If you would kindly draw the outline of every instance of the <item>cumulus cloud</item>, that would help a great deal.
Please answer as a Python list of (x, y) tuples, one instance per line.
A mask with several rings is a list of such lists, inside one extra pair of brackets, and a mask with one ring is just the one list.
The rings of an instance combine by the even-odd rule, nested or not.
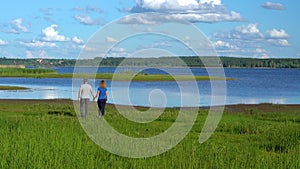
[[(283, 29), (277, 30), (278, 29), (267, 30), (265, 34), (260, 31), (262, 30), (259, 29), (257, 24), (249, 23), (251, 24), (239, 26), (233, 30), (228, 32), (219, 32), (214, 34), (214, 37), (217, 39), (222, 39), (241, 40), (249, 40), (253, 42), (254, 41), (259, 41), (272, 42), (272, 44), (274, 44), (273, 42), (277, 42), (277, 44), (282, 44), (287, 44), (288, 40), (290, 37), (288, 33)], [(278, 40), (281, 40), (280, 43), (279, 42)]]
[(112, 37), (106, 37), (106, 42), (109, 43), (117, 43), (117, 40)]
[(266, 53), (268, 52), (264, 49), (260, 48), (256, 48), (255, 51), (257, 53)]
[(233, 45), (228, 42), (222, 41), (223, 40), (219, 40), (214, 43), (213, 44), (214, 47), (218, 49), (239, 49), (237, 47)]
[(20, 42), (21, 45), (28, 47), (39, 47), (37, 48), (44, 47), (48, 47), (53, 48), (51, 47), (56, 47), (56, 44), (54, 43), (48, 42), (36, 41), (34, 40), (30, 42)]
[(143, 13), (139, 15), (128, 16), (122, 19), (119, 23), (130, 24), (136, 23), (147, 24), (155, 24), (165, 22), (178, 22), (182, 21), (197, 22), (213, 23), (218, 22), (236, 22), (243, 21), (242, 16), (238, 13), (233, 11), (229, 12), (223, 4), (222, 6), (221, 0), (201, 0), (200, 2), (196, 0), (138, 0), (135, 6), (126, 10), (129, 12), (134, 13)]
[(269, 38), (278, 39), (286, 39), (290, 37), (288, 33), (284, 30), (283, 29), (277, 30), (278, 29), (274, 29), (267, 31), (267, 35)]
[(214, 34), (214, 37), (218, 39), (232, 39), (247, 40), (258, 39), (262, 39), (263, 37), (263, 35), (259, 29), (257, 24), (255, 24), (251, 23), (251, 24), (239, 26), (234, 29), (234, 30), (227, 32), (219, 32)]
[(93, 21), (91, 17), (86, 15), (76, 15), (74, 16), (75, 20), (76, 20), (81, 23), (87, 25), (92, 25), (93, 23)]
[(200, 3), (203, 4), (207, 3), (208, 4), (220, 5), (221, 4), (221, 0), (200, 0)]
[(76, 36), (75, 35), (72, 39), (72, 41), (78, 44), (83, 44), (84, 42), (84, 41)]
[(283, 47), (285, 47), (290, 46), (289, 41), (286, 39), (269, 39), (268, 42), (276, 46)]
[(213, 36), (215, 42), (213, 44), (217, 51), (224, 54), (228, 54), (232, 55), (238, 53), (242, 56), (244, 55), (251, 56), (259, 57), (264, 56), (264, 57), (270, 54), (266, 49), (274, 47), (286, 47), (290, 46), (289, 40), (290, 36), (284, 29), (277, 30), (279, 29), (274, 29), (268, 30), (264, 32), (260, 30), (258, 24), (250, 23), (250, 24), (239, 26), (234, 29), (230, 31), (217, 32)]
[(0, 39), (0, 45), (7, 45), (8, 43), (8, 42)]
[(232, 11), (231, 14), (221, 14), (213, 13), (199, 14), (195, 13), (177, 14), (173, 14), (153, 13), (145, 13), (137, 15), (133, 15), (127, 16), (120, 20), (119, 23), (126, 24), (155, 24), (167, 22), (185, 22), (187, 21), (195, 23), (197, 22), (208, 23), (224, 22), (227, 21), (229, 22), (234, 21), (242, 21), (242, 18), (240, 14)]
[(257, 27), (257, 24), (247, 24), (249, 25), (244, 25), (239, 27), (238, 26), (236, 30), (239, 32), (241, 32), (243, 34), (256, 34), (260, 33), (260, 31)]
[(44, 38), (43, 36), (43, 40), (48, 41), (55, 41), (59, 42), (68, 41), (71, 39), (69, 38), (68, 38), (62, 35), (59, 35), (59, 32), (57, 31), (58, 25), (53, 24), (52, 26), (51, 24), (51, 26), (44, 29), (42, 31)]
[(93, 20), (90, 16), (86, 15), (75, 15), (74, 18), (75, 20), (84, 25), (101, 25), (103, 24), (102, 21), (98, 20)]
[(8, 30), (3, 31), (7, 33), (12, 33), (16, 34), (25, 33), (29, 31), (28, 28), (29, 30), (29, 25), (24, 25), (23, 23), (23, 19), (21, 18), (17, 18), (19, 19), (16, 19), (12, 21), (8, 24), (8, 28), (9, 27), (11, 28)]
[(52, 42), (72, 42), (80, 45), (84, 43), (84, 41), (77, 36), (73, 36), (72, 38), (59, 34), (58, 30), (58, 25), (52, 24), (54, 25), (49, 26), (42, 30), (42, 38), (39, 40), (38, 41), (34, 40), (28, 43), (24, 42), (20, 42), (23, 44), (22, 45), (29, 47), (56, 47), (56, 44)]
[(279, 3), (267, 2), (266, 2), (261, 6), (266, 9), (277, 10), (285, 10), (286, 9), (285, 6)]

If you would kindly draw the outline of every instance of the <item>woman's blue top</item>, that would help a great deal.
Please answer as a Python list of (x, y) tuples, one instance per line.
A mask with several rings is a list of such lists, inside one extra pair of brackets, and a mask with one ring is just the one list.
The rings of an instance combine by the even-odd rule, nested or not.
[(99, 92), (100, 90), (100, 96), (99, 94), (98, 100), (102, 99), (106, 99), (106, 96), (107, 88), (103, 88), (99, 87), (98, 90)]

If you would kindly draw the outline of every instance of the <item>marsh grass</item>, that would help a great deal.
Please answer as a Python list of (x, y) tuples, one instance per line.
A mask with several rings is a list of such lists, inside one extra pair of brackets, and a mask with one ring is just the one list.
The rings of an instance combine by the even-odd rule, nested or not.
[(22, 75), (26, 74), (24, 75), (33, 74), (42, 74), (57, 73), (53, 70), (49, 69), (40, 69), (42, 68), (37, 69), (17, 68), (0, 68), (0, 74), (3, 75)]
[[(73, 108), (72, 102), (64, 101), (0, 101), (0, 168), (240, 168), (300, 168), (300, 133), (300, 121), (294, 120), (299, 118), (300, 111), (295, 109), (294, 113), (285, 113), (280, 112), (260, 114), (229, 113), (225, 113), (217, 129), (209, 140), (202, 144), (198, 142), (199, 134), (207, 116), (207, 110), (201, 109), (198, 117), (191, 131), (184, 139), (184, 140), (171, 150), (158, 156), (142, 159), (133, 159), (117, 156), (103, 150), (90, 140), (81, 127)], [(125, 119), (118, 113), (114, 106), (108, 105), (105, 118), (114, 128), (123, 133), (138, 137), (146, 137), (154, 135), (166, 129), (173, 123), (177, 116), (178, 110), (174, 109), (168, 109), (155, 121), (149, 124), (136, 124)], [(277, 120), (282, 118), (286, 120)]]
[(28, 88), (16, 86), (0, 86), (0, 90), (27, 90)]
[(173, 81), (177, 80), (182, 81), (190, 81), (195, 80), (199, 81), (208, 80), (236, 80), (232, 78), (217, 77), (201, 76), (184, 76), (180, 75), (176, 76), (167, 75), (145, 74), (140, 73), (134, 76), (133, 76), (131, 72), (125, 72), (113, 74), (113, 73), (90, 74), (59, 74), (53, 70), (49, 69), (31, 69), (11, 68), (0, 68), (0, 77), (17, 77), (38, 78), (82, 78), (101, 79), (105, 79), (109, 80), (113, 79), (117, 81), (131, 81), (129, 80), (136, 81)]

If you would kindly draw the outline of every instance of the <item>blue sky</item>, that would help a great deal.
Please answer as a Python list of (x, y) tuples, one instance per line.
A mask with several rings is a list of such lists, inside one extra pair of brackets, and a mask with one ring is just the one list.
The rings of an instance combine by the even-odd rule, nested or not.
[[(0, 7), (0, 57), (17, 58), (77, 58), (80, 51), (91, 36), (98, 30), (106, 24), (127, 15), (138, 13), (138, 17), (129, 17), (123, 20), (124, 24), (158, 24), (183, 20), (192, 22), (208, 37), (216, 49), (219, 55), (238, 57), (264, 58), (293, 57), (300, 58), (300, 29), (297, 28), (298, 7), (300, 6), (300, 2), (296, 1), (274, 0), (268, 1), (264, 0), (248, 1), (213, 0), (113, 0), (109, 1), (83, 0), (72, 1), (62, 0), (56, 2), (48, 0), (30, 0), (24, 1), (10, 0), (2, 3)], [(129, 56), (133, 49), (121, 48), (123, 49), (115, 50), (114, 56)], [(154, 18), (148, 11), (162, 13)], [(115, 40), (107, 36), (107, 40), (113, 41)], [(158, 44), (165, 44), (164, 39)], [(148, 43), (158, 43), (156, 40)]]

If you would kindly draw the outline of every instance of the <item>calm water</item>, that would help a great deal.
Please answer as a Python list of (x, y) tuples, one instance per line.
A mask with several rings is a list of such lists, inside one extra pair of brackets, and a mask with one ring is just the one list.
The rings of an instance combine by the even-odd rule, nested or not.
[[(267, 103), (296, 104), (300, 104), (300, 69), (225, 69), (225, 73), (227, 77), (237, 78), (239, 80), (227, 81), (227, 85), (226, 104), (248, 103), (246, 104)], [(181, 99), (183, 95), (186, 98), (193, 98), (199, 94), (188, 90), (189, 82), (182, 82), (188, 89), (181, 92), (176, 82), (131, 82), (129, 89), (129, 96), (123, 92), (126, 91), (125, 82), (115, 82), (113, 90), (111, 87), (111, 82), (107, 81), (109, 92), (119, 97), (114, 97), (110, 94), (109, 102), (119, 104), (128, 104), (148, 106), (161, 106), (176, 107), (182, 105)], [(29, 88), (29, 90), (21, 91), (0, 91), (0, 99), (44, 99), (65, 98), (76, 99), (79, 86), (72, 88), (72, 79), (45, 79), (23, 78), (0, 78), (0, 85), (21, 86)], [(211, 85), (209, 81), (199, 81), (197, 84), (199, 89), (200, 101), (192, 99), (187, 103), (182, 106), (206, 106), (210, 105), (211, 99)], [(174, 74), (183, 74), (181, 68), (169, 68), (164, 71), (155, 69), (147, 69), (142, 72), (152, 74), (164, 74), (168, 71)], [(73, 73), (73, 67), (53, 68), (60, 73)], [(196, 75), (207, 75), (206, 69), (195, 68), (191, 71)], [(113, 73), (115, 68), (100, 68), (97, 72), (104, 73)], [(91, 80), (90, 83), (93, 87), (100, 82)], [(82, 68), (82, 71), (89, 72), (92, 68)], [(137, 72), (139, 68), (135, 68), (131, 70)], [(129, 71), (125, 68), (119, 71)], [(82, 79), (77, 80), (81, 82)]]

